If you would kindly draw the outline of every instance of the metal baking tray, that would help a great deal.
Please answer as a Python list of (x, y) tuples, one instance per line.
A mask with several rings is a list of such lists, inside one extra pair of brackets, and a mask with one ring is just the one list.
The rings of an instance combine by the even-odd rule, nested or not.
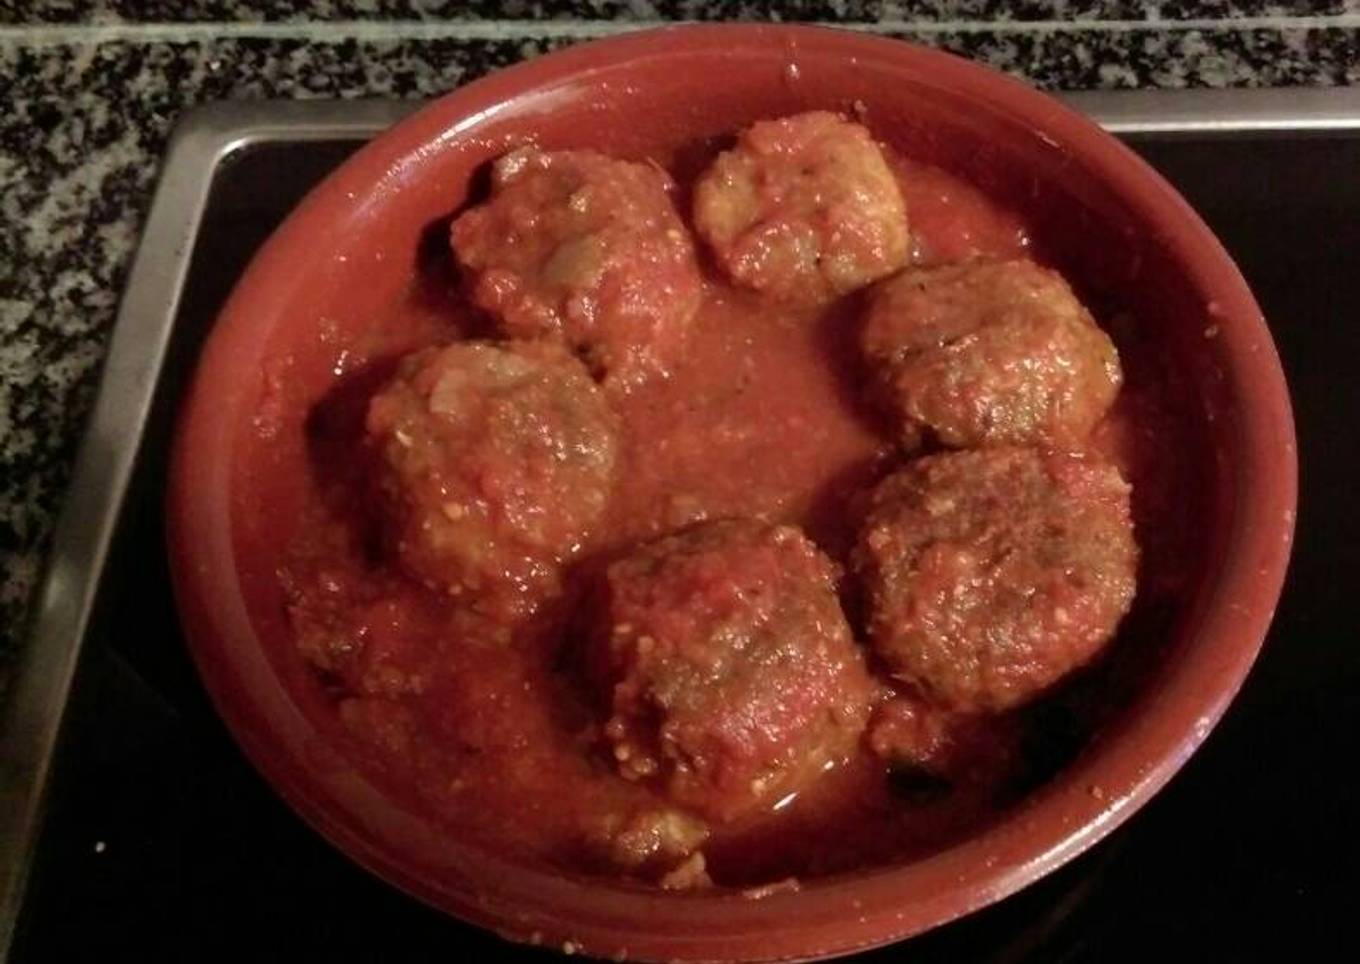
[[(283, 807), (245, 764), (214, 717), (184, 652), (170, 599), (160, 526), (164, 463), (175, 403), (215, 312), (252, 252), (304, 192), (359, 145), (418, 105), (397, 101), (214, 103), (186, 114), (171, 141), (110, 344), (98, 398), (77, 458), (14, 687), (0, 713), (0, 949), (28, 959), (71, 959), (111, 951), (183, 958), (210, 941), (223, 951), (238, 933), (245, 949), (266, 929), (309, 958), (392, 959), (391, 927), (415, 959), (436, 946), (496, 953), (496, 942), (393, 892), (330, 850)], [(912, 942), (919, 960), (1108, 960), (1146, 944), (1145, 929), (1208, 934), (1218, 957), (1255, 957), (1281, 932), (1300, 929), (1341, 946), (1344, 868), (1327, 838), (1352, 839), (1343, 815), (1360, 811), (1354, 781), (1327, 782), (1330, 763), (1360, 759), (1355, 693), (1360, 664), (1341, 597), (1360, 557), (1360, 520), (1350, 494), (1360, 451), (1360, 391), (1351, 370), (1360, 352), (1360, 87), (1356, 89), (1081, 93), (1066, 99), (1140, 150), (1187, 194), (1232, 250), (1263, 302), (1291, 382), (1305, 457), (1301, 522), (1292, 574), (1266, 651), (1234, 708), (1186, 771), (1135, 819), (1088, 855), (1003, 904)], [(272, 918), (270, 907), (287, 900), (328, 914), (325, 929)]]

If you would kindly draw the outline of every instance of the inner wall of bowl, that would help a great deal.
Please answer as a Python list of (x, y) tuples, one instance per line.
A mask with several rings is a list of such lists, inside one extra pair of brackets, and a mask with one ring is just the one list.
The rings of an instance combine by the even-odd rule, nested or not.
[[(268, 408), (270, 392), (288, 391), (316, 400), (331, 387), (342, 354), (363, 343), (365, 329), (411, 291), (432, 242), (438, 246), (449, 215), (465, 203), (485, 163), (515, 144), (531, 141), (549, 149), (589, 148), (623, 156), (668, 158), (698, 143), (713, 143), (757, 119), (820, 108), (854, 113), (897, 150), (967, 177), (988, 193), (1019, 210), (1043, 242), (1044, 251), (1094, 302), (1118, 306), (1144, 325), (1193, 382), (1197, 404), (1182, 415), (1204, 429), (1208, 411), (1222, 422), (1232, 420), (1213, 341), (1203, 338), (1205, 307), (1195, 285), (1130, 207), (1060, 144), (1003, 115), (999, 109), (897, 62), (773, 50), (732, 52), (743, 59), (743, 71), (696, 99), (694, 76), (722, 76), (726, 53), (683, 51), (607, 69), (502, 103), (452, 134), (447, 131), (382, 170), (351, 164), (325, 191), (359, 194), (328, 236), (310, 241), (281, 293), (260, 354), (261, 406)], [(233, 523), (241, 560), (261, 560), (260, 571), (240, 573), (252, 616), (280, 676), (318, 728), (334, 733), (327, 703), (292, 646), (275, 565), (296, 526), (307, 465), (302, 425), (280, 425), (262, 433), (257, 414), (248, 414), (237, 436)], [(1213, 451), (1203, 430), (1201, 476), (1206, 490), (1222, 497), (1206, 508), (1200, 584), (1212, 581), (1206, 568), (1226, 530), (1234, 456), (1232, 431), (1214, 432), (1220, 449)], [(1168, 646), (1186, 637), (1205, 601), (1187, 603)]]

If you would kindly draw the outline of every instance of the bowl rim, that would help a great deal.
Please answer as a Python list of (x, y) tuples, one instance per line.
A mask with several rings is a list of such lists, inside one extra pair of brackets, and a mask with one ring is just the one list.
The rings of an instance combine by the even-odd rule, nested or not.
[[(815, 26), (710, 24), (663, 27), (584, 43), (508, 67), (438, 98), (367, 144), (309, 193), (258, 252), (218, 316), (182, 405), (172, 454), (167, 502), (167, 532), (175, 594), (192, 655), (217, 710), (257, 770), (313, 828), (366, 868), (431, 905), (520, 940), (539, 936), (607, 954), (626, 946), (630, 957), (698, 959), (805, 959), (867, 948), (915, 934), (1007, 896), (1078, 855), (1116, 828), (1170, 779), (1207, 735), (1241, 685), (1261, 645), (1281, 589), (1290, 551), (1297, 494), (1296, 442), (1283, 371), (1261, 312), (1232, 260), (1201, 219), (1162, 177), (1121, 143), (1069, 108), (1020, 82), (958, 57), (885, 37)], [(1216, 345), (1232, 386), (1239, 411), (1238, 473), (1249, 497), (1238, 499), (1213, 598), (1195, 627), (1195, 644), (1137, 718), (1099, 752), (1083, 756), (1056, 779), (973, 836), (916, 862), (808, 884), (754, 900), (739, 893), (663, 894), (488, 863), (487, 881), (515, 877), (526, 899), (483, 901), (471, 892), (455, 894), (359, 834), (314, 793), (296, 760), (287, 764), (250, 719), (251, 691), (232, 667), (234, 641), (252, 638), (230, 534), (230, 444), (211, 449), (211, 440), (229, 439), (243, 380), (209, 376), (234, 371), (274, 324), (275, 278), (291, 269), (286, 252), (300, 248), (339, 211), (370, 203), (428, 153), (444, 148), (505, 102), (609, 64), (700, 49), (731, 53), (806, 52), (907, 64), (987, 101), (1078, 156), (1150, 223), (1163, 230), (1166, 249), (1199, 289), (1212, 293), (1220, 326)]]

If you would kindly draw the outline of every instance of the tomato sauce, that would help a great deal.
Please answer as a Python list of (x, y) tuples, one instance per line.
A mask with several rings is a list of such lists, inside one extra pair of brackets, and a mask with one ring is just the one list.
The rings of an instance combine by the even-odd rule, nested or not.
[[(619, 875), (600, 854), (599, 838), (618, 816), (668, 805), (654, 790), (622, 779), (600, 752), (601, 713), (582, 677), (579, 652), (587, 577), (623, 548), (700, 519), (745, 516), (800, 525), (835, 560), (844, 563), (853, 531), (855, 497), (897, 463), (894, 439), (863, 397), (854, 296), (827, 307), (777, 305), (708, 277), (691, 339), (671, 376), (611, 390), (611, 403), (620, 417), (622, 466), (606, 520), (571, 570), (562, 596), (514, 630), (472, 613), (394, 571), (381, 550), (358, 451), (367, 402), (405, 352), (479, 331), (437, 267), (372, 328), (367, 343), (336, 353), (334, 387), (324, 398), (270, 397), (257, 420), (259, 432), (304, 437), (309, 475), (276, 567), (288, 603), (297, 652), (361, 767), (407, 805), (502, 854), (568, 872)], [(892, 771), (866, 747), (795, 798), (781, 800), (768, 812), (715, 828), (703, 849), (716, 886), (752, 887), (906, 860), (940, 849), (993, 817), (1072, 757), (1100, 721), (1102, 673), (1098, 668), (1035, 706), (957, 728), (956, 751), (962, 762), (947, 781), (909, 770)], [(1175, 400), (1154, 359), (1138, 351), (1135, 329), (1111, 331), (1125, 355), (1126, 394), (1096, 438), (1133, 479), (1140, 541), (1159, 528), (1157, 517), (1171, 511)], [(978, 255), (1017, 256), (1032, 248), (1024, 224), (969, 185), (940, 170), (893, 157), (909, 214), (918, 264)], [(1182, 547), (1152, 540), (1143, 567), (1158, 569)], [(1152, 590), (1175, 593), (1170, 576)]]

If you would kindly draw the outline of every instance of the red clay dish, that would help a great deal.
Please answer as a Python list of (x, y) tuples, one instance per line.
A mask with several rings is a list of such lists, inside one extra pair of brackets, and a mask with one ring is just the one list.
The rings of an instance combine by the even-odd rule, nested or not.
[[(1046, 95), (961, 59), (889, 40), (814, 28), (746, 25), (674, 28), (586, 44), (497, 73), (440, 99), (365, 147), (308, 196), (258, 254), (217, 321), (182, 410), (169, 487), (168, 515), (175, 588), (186, 634), (207, 688), (245, 753), (299, 814), (356, 861), (425, 902), (512, 938), (607, 957), (684, 961), (806, 959), (842, 954), (913, 935), (1003, 898), (1082, 852), (1125, 820), (1167, 781), (1204, 739), (1242, 683), (1269, 626), (1289, 555), (1297, 493), (1294, 436), (1286, 385), (1265, 322), (1244, 281), (1218, 241), (1171, 187), (1123, 145)], [(1189, 585), (1153, 669), (1077, 759), (1021, 802), (958, 843), (911, 862), (803, 882), (797, 887), (676, 893), (535, 870), (446, 833), (377, 787), (339, 750), (301, 660), (285, 656), (291, 631), (281, 600), (261, 506), (288, 493), (272, 481), (288, 470), (273, 441), (299, 429), (275, 403), (283, 385), (319, 396), (334, 380), (337, 353), (416, 283), (430, 236), (440, 238), (486, 162), (529, 138), (544, 148), (590, 148), (622, 156), (664, 154), (722, 137), (754, 121), (818, 109), (855, 114), (894, 149), (965, 178), (1021, 215), (1083, 290), (1107, 293), (1134, 318), (1187, 387), (1185, 413), (1207, 441), (1194, 456), (1203, 496)]]

